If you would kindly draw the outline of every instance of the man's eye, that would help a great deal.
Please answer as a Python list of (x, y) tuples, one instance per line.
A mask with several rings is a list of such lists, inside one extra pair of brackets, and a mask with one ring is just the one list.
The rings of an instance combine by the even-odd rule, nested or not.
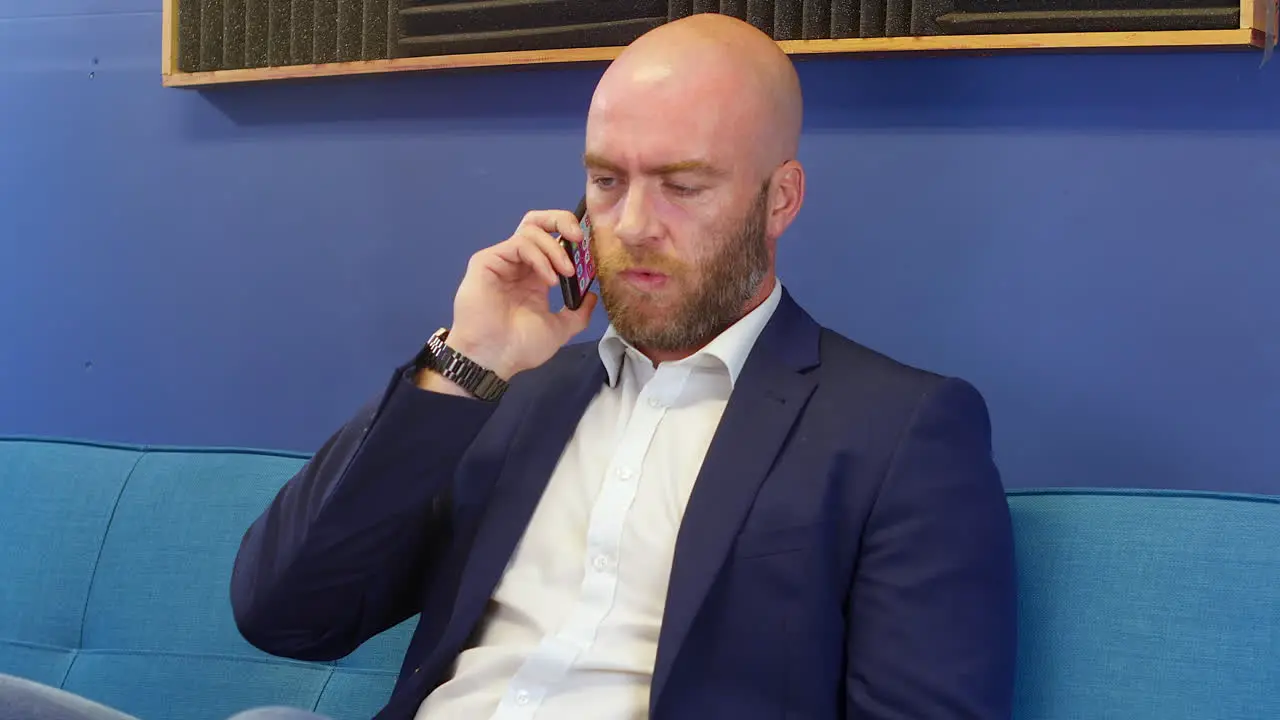
[(605, 176), (598, 176), (593, 178), (593, 182), (599, 189), (606, 190), (612, 188), (616, 182), (616, 178)]
[(667, 187), (675, 194), (682, 197), (688, 197), (696, 194), (701, 190), (691, 187), (674, 183), (667, 183)]

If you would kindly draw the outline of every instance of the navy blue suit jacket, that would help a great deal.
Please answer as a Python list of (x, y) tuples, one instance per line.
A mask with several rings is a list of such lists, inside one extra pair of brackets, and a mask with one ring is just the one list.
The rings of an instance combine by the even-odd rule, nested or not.
[[(1010, 717), (1015, 655), (1015, 574), (1009, 509), (992, 455), (985, 402), (971, 385), (902, 365), (821, 327), (785, 294), (742, 370), (697, 479), (678, 535), (651, 688), (650, 713), (655, 720), (844, 718), (850, 720), (1002, 719)], [(581, 414), (606, 377), (593, 343), (567, 346), (541, 367), (517, 375), (505, 397), (496, 404), (420, 391), (399, 368), (384, 392), (333, 435), (246, 532), (230, 583), (236, 620), (245, 639), (271, 654), (306, 660), (340, 659), (376, 634), (421, 613), (394, 692), (378, 718), (408, 720), (444, 675), (473, 632)]]

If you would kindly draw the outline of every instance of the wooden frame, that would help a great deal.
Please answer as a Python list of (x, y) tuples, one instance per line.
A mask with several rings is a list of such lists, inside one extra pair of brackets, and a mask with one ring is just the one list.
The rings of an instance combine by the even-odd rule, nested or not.
[[(790, 55), (851, 54), (874, 56), (912, 54), (990, 54), (1000, 52), (1183, 49), (1251, 50), (1264, 47), (1267, 3), (1275, 0), (1241, 0), (1241, 27), (1237, 29), (927, 36), (778, 41), (779, 46)], [(193, 87), (233, 83), (463, 68), (609, 61), (622, 49), (614, 47), (475, 53), (183, 73), (177, 69), (177, 3), (196, 0), (163, 0), (162, 76), (165, 87)]]

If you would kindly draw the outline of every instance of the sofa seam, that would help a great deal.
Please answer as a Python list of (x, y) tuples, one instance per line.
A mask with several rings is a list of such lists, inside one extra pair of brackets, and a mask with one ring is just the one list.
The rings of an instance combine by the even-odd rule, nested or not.
[(399, 671), (393, 669), (301, 661), (277, 657), (263, 657), (226, 653), (140, 649), (134, 648), (105, 648), (83, 649), (12, 639), (0, 638), (0, 646), (11, 646), (84, 657), (105, 656), (190, 658), (234, 662), (244, 662), (294, 668), (319, 670), (323, 669), (346, 675), (366, 675), (396, 677)]
[(180, 454), (184, 453), (201, 454), (235, 454), (305, 460), (311, 458), (314, 453), (300, 451), (243, 445), (219, 444), (207, 445), (153, 444), (118, 441), (99, 440), (51, 435), (40, 435), (6, 434), (0, 436), (0, 442), (30, 443), (79, 446), (100, 449), (137, 452), (141, 453)]
[(78, 649), (73, 648), (70, 649), (71, 657), (64, 672), (62, 677), (59, 682), (58, 687), (61, 689), (65, 689), (67, 681), (75, 664), (78, 659), (80, 654)]
[(330, 665), (328, 668), (329, 672), (320, 688), (312, 705), (311, 710), (313, 713), (317, 713), (321, 702), (328, 687), (335, 674), (337, 669), (337, 665)]
[(103, 537), (97, 552), (85, 596), (76, 651), (84, 647), (84, 635), (87, 622), (87, 614), (92, 594), (92, 590), (96, 580), (103, 555), (115, 517), (126, 489), (138, 466), (148, 453), (142, 450), (135, 460), (121, 485), (113, 504), (104, 531)]

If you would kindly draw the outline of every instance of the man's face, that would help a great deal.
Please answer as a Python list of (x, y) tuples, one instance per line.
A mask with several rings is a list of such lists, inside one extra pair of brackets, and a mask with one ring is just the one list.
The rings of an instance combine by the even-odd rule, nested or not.
[(669, 352), (691, 351), (707, 343), (741, 316), (772, 269), (771, 243), (766, 231), (769, 187), (749, 163), (749, 153), (733, 146), (732, 110), (710, 108), (677, 116), (665, 111), (660, 97), (594, 105), (588, 120), (585, 162), (587, 171), (587, 208), (593, 223), (593, 252), (598, 268), (601, 299), (613, 325), (624, 338), (645, 351)]

